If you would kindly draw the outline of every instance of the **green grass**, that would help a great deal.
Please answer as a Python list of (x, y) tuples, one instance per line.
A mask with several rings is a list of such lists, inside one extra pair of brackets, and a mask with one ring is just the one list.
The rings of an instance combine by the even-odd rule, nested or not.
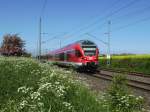
[[(121, 99), (125, 97), (122, 94), (116, 98), (114, 96), (120, 94), (117, 88), (112, 88), (110, 92), (116, 94), (104, 94), (106, 95), (99, 94), (99, 95), (89, 90), (87, 86), (75, 78), (77, 77), (73, 77), (74, 71), (69, 70), (64, 71), (63, 69), (51, 65), (46, 63), (42, 64), (35, 60), (24, 58), (8, 58), (0, 57), (0, 112), (117, 112), (118, 108), (120, 112), (131, 112), (141, 112), (140, 109), (135, 108), (125, 109), (129, 106), (136, 106), (138, 107), (142, 104), (138, 104), (139, 100), (134, 100), (138, 98), (133, 96), (130, 101), (129, 98)], [(125, 105), (123, 103), (115, 103), (119, 101), (125, 101), (130, 105)], [(116, 86), (118, 82), (122, 89), (124, 87), (120, 85), (120, 81), (116, 81)], [(138, 102), (132, 103), (133, 100)], [(127, 96), (129, 94), (123, 94)], [(115, 98), (113, 101), (112, 98)]]
[(107, 66), (107, 59), (104, 57), (99, 57), (99, 61), (101, 69), (102, 68), (109, 68), (113, 69), (126, 71), (133, 72), (142, 72), (140, 73), (150, 74), (150, 55), (127, 55), (123, 56), (112, 56), (111, 59), (111, 65), (109, 66)]
[(79, 81), (74, 79), (75, 78), (71, 75), (74, 74), (70, 71), (65, 71), (61, 69), (51, 65), (47, 64), (41, 64), (35, 60), (23, 58), (8, 58), (0, 57), (0, 112), (106, 112), (106, 108), (102, 107), (102, 106), (99, 101), (97, 95), (92, 92), (84, 85)]

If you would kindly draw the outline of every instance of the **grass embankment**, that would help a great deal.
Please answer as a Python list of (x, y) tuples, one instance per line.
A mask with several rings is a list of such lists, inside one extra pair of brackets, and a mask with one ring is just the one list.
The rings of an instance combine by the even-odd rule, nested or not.
[(102, 68), (108, 68), (116, 70), (120, 70), (132, 72), (139, 72), (147, 74), (150, 74), (150, 55), (128, 55), (124, 56), (112, 56), (111, 59), (111, 65), (109, 66), (107, 66), (107, 59), (104, 57), (99, 57), (99, 61), (101, 69)]
[(72, 75), (73, 72), (69, 71), (65, 71), (51, 65), (46, 64), (42, 64), (36, 61), (31, 59), (19, 58), (0, 58), (0, 112), (141, 112), (143, 99), (140, 97), (136, 97), (128, 93), (125, 84), (125, 78), (115, 78), (113, 83), (107, 94), (97, 96), (78, 80), (75, 80)]
[(0, 58), (0, 112), (106, 112), (102, 107), (97, 99), (96, 95), (91, 92), (82, 84), (78, 81), (73, 79), (72, 74), (72, 72), (68, 71), (64, 71), (56, 67), (45, 64), (41, 64), (35, 61), (35, 60), (20, 58), (16, 59), (17, 58)]

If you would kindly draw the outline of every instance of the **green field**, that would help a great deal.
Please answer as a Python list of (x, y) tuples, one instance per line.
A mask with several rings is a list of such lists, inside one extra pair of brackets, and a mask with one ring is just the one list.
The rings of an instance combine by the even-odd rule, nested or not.
[(122, 56), (112, 56), (111, 59), (111, 65), (109, 66), (107, 66), (107, 59), (104, 57), (99, 57), (99, 61), (101, 69), (102, 68), (108, 68), (118, 70), (120, 70), (132, 72), (139, 72), (147, 74), (150, 74), (150, 55), (126, 55)]

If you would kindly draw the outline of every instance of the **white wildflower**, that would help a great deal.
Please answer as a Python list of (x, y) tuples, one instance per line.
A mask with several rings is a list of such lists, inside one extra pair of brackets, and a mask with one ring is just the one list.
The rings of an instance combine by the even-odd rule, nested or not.
[(23, 86), (19, 88), (18, 89), (17, 91), (22, 93), (26, 93), (25, 94), (32, 90), (34, 88), (28, 87), (28, 88), (25, 86)]
[(22, 109), (29, 103), (25, 100), (23, 100), (20, 104), (20, 109)]
[(36, 99), (40, 100), (40, 93), (39, 92), (35, 92), (30, 95), (31, 99), (36, 100)]
[(72, 108), (71, 103), (66, 102), (62, 102), (64, 103), (62, 104), (70, 110)]

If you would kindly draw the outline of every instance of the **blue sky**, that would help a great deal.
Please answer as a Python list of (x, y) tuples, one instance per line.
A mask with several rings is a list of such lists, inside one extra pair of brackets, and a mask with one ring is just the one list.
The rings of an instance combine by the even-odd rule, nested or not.
[[(47, 33), (47, 34), (42, 35), (42, 41), (47, 41), (42, 44), (42, 51), (45, 52), (51, 50), (56, 49), (60, 47), (60, 41), (62, 46), (63, 46), (78, 40), (83, 39), (88, 39), (93, 41), (97, 44), (99, 48), (101, 53), (106, 53), (107, 49), (106, 45), (102, 43), (94, 38), (87, 35), (84, 33), (89, 33), (104, 41), (107, 41), (107, 36), (106, 34), (108, 25), (106, 21), (111, 20), (111, 53), (135, 53), (142, 54), (140, 53), (149, 54), (150, 52), (150, 44), (149, 46), (150, 38), (150, 1), (148, 0), (88, 0), (47, 0), (46, 6), (43, 14), (42, 15), (42, 32)], [(38, 30), (39, 22), (39, 17), (41, 13), (42, 7), (44, 0), (0, 0), (0, 42), (4, 34), (11, 33), (11, 34), (18, 33), (26, 42), (26, 49), (32, 53), (36, 53), (37, 49)]]

